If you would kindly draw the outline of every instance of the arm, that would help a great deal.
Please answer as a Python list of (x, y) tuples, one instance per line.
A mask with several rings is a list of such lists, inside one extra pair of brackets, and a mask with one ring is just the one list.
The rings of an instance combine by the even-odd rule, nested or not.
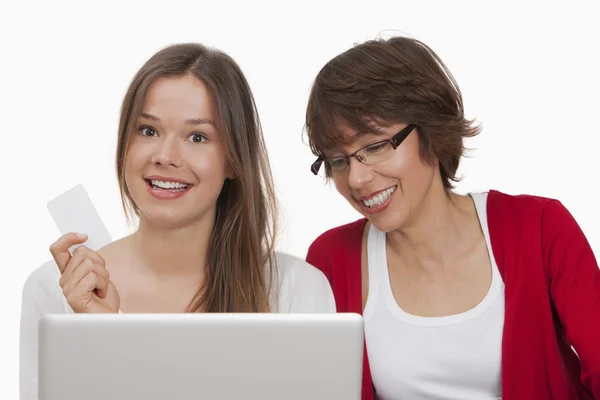
[(362, 314), (362, 284), (361, 265), (363, 233), (367, 220), (362, 218), (352, 223), (332, 229), (320, 235), (310, 246), (308, 250), (306, 260), (322, 272), (328, 280), (333, 290), (338, 312), (353, 312)]
[(581, 381), (596, 399), (600, 398), (600, 270), (591, 248), (584, 234), (571, 214), (560, 202), (554, 200), (546, 204), (542, 220), (542, 239), (545, 262), (549, 277), (551, 297), (567, 339), (574, 347), (580, 360), (581, 370)]
[(338, 300), (339, 293), (333, 293), (333, 280), (332, 263), (330, 258), (332, 253), (329, 249), (330, 249), (328, 241), (324, 237), (320, 237), (311, 244), (307, 252), (306, 261), (309, 264), (313, 266), (319, 271), (321, 276), (333, 298), (332, 303), (333, 301), (334, 308), (332, 312), (338, 311), (338, 307), (339, 305)]
[(332, 253), (330, 251), (328, 252), (323, 240), (316, 239), (311, 245), (310, 244), (305, 261), (318, 269), (322, 272), (329, 282), (331, 282), (332, 275), (331, 270), (331, 264), (327, 256), (327, 255)]
[(303, 313), (336, 313), (336, 306), (332, 290), (328, 282), (323, 273), (308, 263), (301, 259), (291, 255), (282, 253), (277, 253), (278, 278), (279, 282), (277, 308), (280, 312)]
[(49, 262), (40, 267), (30, 275), (25, 283), (22, 294), (20, 330), (20, 379), (20, 400), (36, 400), (38, 396), (38, 324), (43, 314), (72, 312), (68, 307), (58, 284), (59, 276), (58, 269), (54, 263)]
[[(327, 279), (333, 289), (337, 312), (354, 312), (362, 314), (362, 282), (361, 269), (362, 239), (367, 220), (361, 219), (353, 223), (327, 232), (316, 239), (309, 247), (306, 258), (307, 262), (319, 269)], [(366, 344), (363, 351), (362, 394), (361, 399), (375, 399)]]
[(313, 268), (314, 274), (314, 293), (310, 296), (312, 300), (312, 306), (311, 308), (312, 312), (321, 313), (336, 313), (336, 304), (330, 283), (321, 271)]

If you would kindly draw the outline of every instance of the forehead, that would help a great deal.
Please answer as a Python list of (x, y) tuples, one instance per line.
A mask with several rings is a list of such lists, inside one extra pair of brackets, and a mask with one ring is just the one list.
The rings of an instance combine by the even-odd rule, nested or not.
[(155, 80), (148, 88), (143, 104), (143, 111), (160, 116), (180, 116), (184, 118), (200, 117), (212, 119), (214, 113), (213, 100), (208, 88), (202, 81), (189, 74), (181, 76), (162, 77)]
[(363, 147), (386, 138), (389, 134), (390, 127), (377, 127), (372, 127), (368, 130), (359, 130), (346, 127), (340, 127), (335, 140), (331, 140), (324, 149), (324, 156), (332, 156), (344, 154), (350, 154), (358, 150)]

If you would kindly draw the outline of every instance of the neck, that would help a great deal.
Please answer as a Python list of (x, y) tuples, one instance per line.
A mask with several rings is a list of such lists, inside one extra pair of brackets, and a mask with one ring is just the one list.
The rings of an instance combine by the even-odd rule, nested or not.
[(141, 216), (139, 226), (135, 233), (131, 236), (132, 244), (136, 254), (140, 261), (140, 267), (150, 273), (163, 277), (200, 277), (204, 276), (211, 236), (214, 225), (214, 216), (207, 221), (203, 219), (194, 224), (175, 228), (160, 226)]
[(441, 180), (435, 180), (417, 209), (412, 211), (410, 219), (398, 230), (388, 233), (388, 244), (394, 252), (421, 261), (408, 263), (414, 265), (432, 265), (443, 266), (457, 255), (463, 253), (473, 242), (473, 235), (474, 229), (480, 229), (476, 211), (472, 199), (468, 196), (459, 195), (445, 190)]

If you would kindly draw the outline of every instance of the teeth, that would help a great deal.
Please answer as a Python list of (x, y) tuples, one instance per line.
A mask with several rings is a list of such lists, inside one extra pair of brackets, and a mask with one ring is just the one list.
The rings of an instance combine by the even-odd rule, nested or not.
[(363, 200), (363, 204), (369, 208), (380, 205), (389, 198), (391, 194), (395, 191), (396, 187), (396, 186), (393, 187), (388, 189), (384, 191), (376, 196), (372, 198), (367, 200)]
[(168, 182), (156, 180), (151, 180), (151, 184), (154, 186), (164, 189), (184, 189), (188, 187), (188, 185), (177, 182)]

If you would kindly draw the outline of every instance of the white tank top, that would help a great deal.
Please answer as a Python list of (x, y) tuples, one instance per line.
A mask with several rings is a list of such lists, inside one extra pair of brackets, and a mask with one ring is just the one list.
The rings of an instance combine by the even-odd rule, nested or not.
[(492, 267), (492, 281), (488, 292), (481, 302), (468, 311), (458, 314), (440, 317), (422, 317), (409, 314), (403, 311), (396, 302), (391, 289), (387, 265), (386, 246), (386, 234), (371, 225), (368, 235), (369, 292), (364, 312), (365, 336), (372, 376), (379, 400), (421, 399), (459, 400), (476, 399), (501, 399), (501, 346), (504, 321), (504, 284), (500, 275), (491, 249), (486, 211), (487, 193), (472, 194), (485, 238)]

